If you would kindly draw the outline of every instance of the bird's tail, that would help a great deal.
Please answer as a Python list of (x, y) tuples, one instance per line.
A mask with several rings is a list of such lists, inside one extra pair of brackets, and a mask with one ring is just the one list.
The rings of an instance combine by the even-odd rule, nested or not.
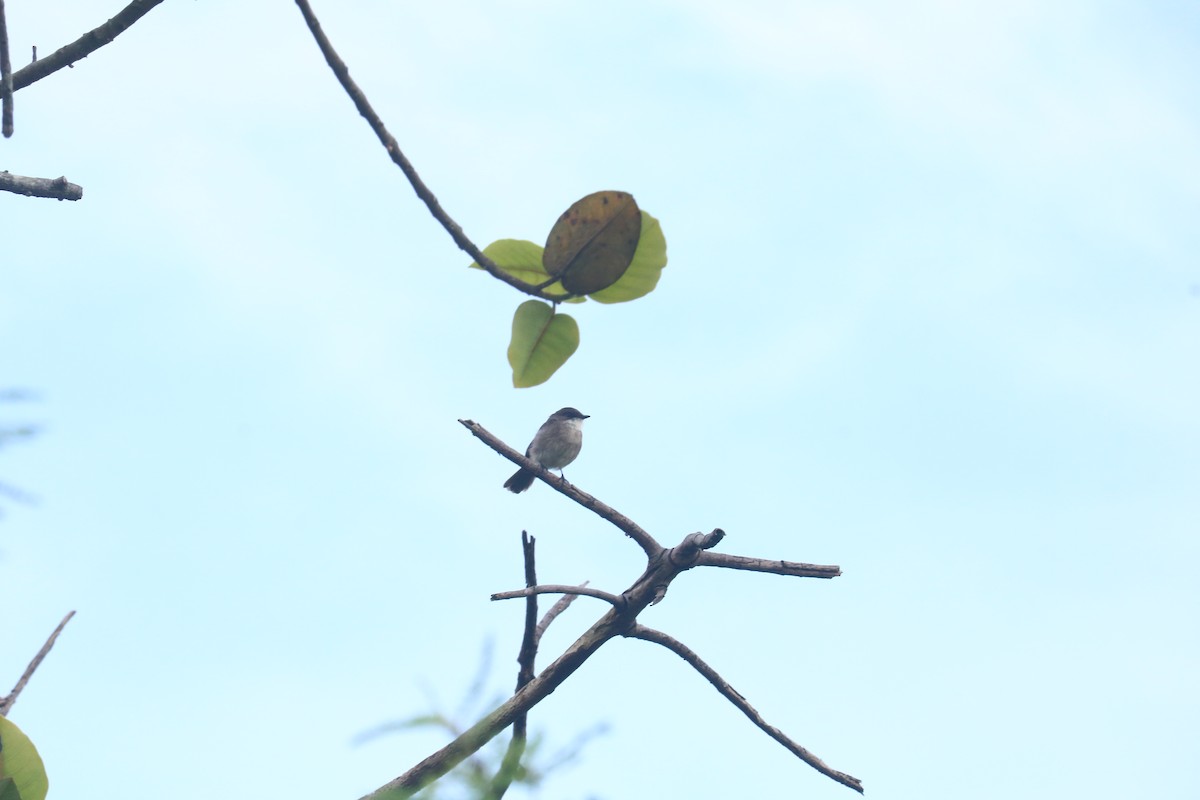
[(514, 493), (520, 493), (530, 488), (534, 481), (534, 473), (524, 469), (519, 469), (504, 483), (503, 487)]

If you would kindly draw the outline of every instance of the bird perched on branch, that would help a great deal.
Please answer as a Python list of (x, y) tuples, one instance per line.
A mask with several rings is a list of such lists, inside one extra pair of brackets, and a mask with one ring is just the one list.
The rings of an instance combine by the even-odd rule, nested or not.
[[(561, 470), (567, 465), (574, 461), (581, 449), (582, 439), (582, 421), (590, 417), (571, 407), (565, 407), (553, 413), (539, 429), (525, 452), (525, 456), (544, 468)], [(522, 467), (504, 483), (504, 488), (516, 493), (523, 492), (532, 485), (536, 474)]]

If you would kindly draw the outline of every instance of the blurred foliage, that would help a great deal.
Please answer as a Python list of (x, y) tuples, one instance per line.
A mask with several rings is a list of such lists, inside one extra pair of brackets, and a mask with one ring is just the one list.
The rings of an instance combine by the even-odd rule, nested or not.
[[(493, 647), (491, 642), (486, 642), (475, 677), (456, 710), (450, 713), (437, 710), (382, 724), (354, 736), (353, 744), (363, 744), (391, 734), (413, 731), (429, 730), (444, 733), (447, 742), (457, 737), (506, 699), (486, 690), (487, 680), (492, 671)], [(414, 796), (421, 800), (490, 800), (495, 797), (493, 782), (499, 772), (512, 737), (510, 730), (498, 736), (441, 779)], [(524, 797), (534, 797), (547, 776), (578, 759), (585, 745), (594, 738), (607, 732), (607, 725), (598, 724), (574, 737), (566, 746), (551, 752), (543, 734), (531, 730), (521, 759), (512, 780), (513, 787), (522, 787)], [(430, 704), (437, 707), (438, 701), (431, 696)]]
[[(35, 436), (39, 431), (39, 427), (29, 424), (16, 424), (0, 421), (0, 450), (16, 441), (27, 440)], [(10, 483), (0, 479), (0, 497), (25, 503), (33, 503), (33, 496)], [(9, 403), (35, 400), (34, 395), (28, 391), (16, 389), (1, 389), (0, 394), (0, 403)]]

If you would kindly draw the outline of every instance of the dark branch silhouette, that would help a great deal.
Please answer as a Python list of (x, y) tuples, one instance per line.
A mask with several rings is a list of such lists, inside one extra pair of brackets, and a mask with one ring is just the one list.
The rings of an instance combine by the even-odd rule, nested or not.
[(557, 303), (574, 296), (567, 294), (547, 294), (543, 289), (520, 280), (506, 273), (481, 251), (441, 206), (436, 197), (419, 176), (414, 168), (369, 102), (365, 94), (350, 77), (348, 67), (340, 57), (323, 31), (307, 0), (295, 0), (317, 44), (334, 74), (360, 113), (368, 123), (394, 163), (399, 167), (409, 181), (418, 197), (424, 202), (432, 215), (449, 234), (456, 244), (486, 271), (494, 277), (527, 294)]
[[(506, 792), (517, 775), (520, 768), (520, 761), (527, 746), (527, 713), (523, 712), (514, 719), (512, 738), (502, 759), (500, 767), (488, 787), (487, 800), (500, 800)], [(515, 690), (519, 692), (523, 687), (533, 680), (538, 639), (537, 598), (535, 594), (529, 594), (526, 598), (526, 609), (521, 646), (518, 655), (518, 674)], [(533, 587), (537, 585), (535, 558), (535, 539), (522, 530), (522, 547), (526, 587)]]
[(55, 629), (27, 667), (10, 694), (0, 700), (0, 716), (6, 716), (34, 673), (52, 648), (59, 635), (76, 612), (71, 610), (63, 619)]
[(13, 133), (13, 85), (4, 0), (0, 0), (0, 131), (5, 138), (11, 137)]
[(602, 597), (614, 606), (536, 677), (520, 684), (514, 695), (450, 743), (363, 800), (392, 800), (408, 797), (440, 778), (543, 700), (576, 671), (604, 643), (620, 635), (646, 638), (669, 647), (686, 659), (761, 728), (804, 761), (836, 781), (862, 792), (860, 780), (830, 768), (824, 762), (770, 725), (712, 669), (681, 644), (661, 633), (639, 625), (636, 618), (644, 609), (663, 599), (671, 582), (681, 573), (698, 566), (722, 566), (768, 572), (787, 576), (829, 578), (841, 574), (838, 567), (735, 557), (706, 561), (709, 551), (726, 537), (722, 530), (689, 534), (676, 546), (667, 550), (625, 516), (563, 480), (538, 467), (471, 420), (459, 420), (471, 433), (508, 460), (534, 471), (537, 476), (563, 494), (607, 520), (638, 541), (647, 555), (647, 565), (641, 576), (619, 596), (564, 585), (540, 586), (534, 584), (532, 570), (526, 569), (527, 589), (496, 594), (493, 598), (524, 596), (530, 598), (543, 591), (561, 591)]
[(45, 77), (86, 57), (101, 47), (111, 42), (163, 0), (134, 0), (115, 16), (100, 26), (84, 34), (75, 41), (61, 48), (45, 58), (37, 60), (13, 74), (13, 91), (21, 89)]

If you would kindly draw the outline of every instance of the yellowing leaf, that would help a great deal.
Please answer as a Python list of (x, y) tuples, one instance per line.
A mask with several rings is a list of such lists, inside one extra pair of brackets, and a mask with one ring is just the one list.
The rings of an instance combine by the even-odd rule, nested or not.
[[(527, 283), (539, 284), (550, 278), (542, 264), (542, 247), (531, 241), (512, 239), (503, 239), (493, 242), (483, 249), (483, 254), (492, 260), (502, 271)], [(476, 262), (472, 262), (469, 267), (479, 269), (483, 268)]]
[(642, 218), (636, 203), (630, 194), (614, 191), (603, 191), (591, 194), (575, 202), (557, 221), (550, 232), (543, 255), (543, 266), (548, 274), (560, 278), (563, 286), (573, 294), (590, 294), (614, 285), (628, 269), (636, 251), (641, 230)]
[[(489, 258), (505, 273), (531, 285), (541, 285), (550, 278), (542, 264), (543, 248), (532, 241), (512, 239), (502, 239), (491, 243), (481, 252)], [(543, 290), (548, 294), (567, 294), (561, 283), (556, 282)], [(567, 299), (566, 302), (584, 302), (585, 297)], [(483, 269), (477, 262), (472, 262), (468, 267), (476, 269)]]
[(545, 382), (575, 352), (579, 344), (578, 326), (573, 318), (565, 314), (557, 313), (552, 305), (536, 300), (529, 300), (519, 305), (514, 314), (512, 326), (512, 336), (508, 350), (508, 360), (513, 371), (513, 385), (517, 388), (528, 388)]
[(589, 295), (590, 298), (602, 303), (613, 303), (624, 302), (644, 296), (655, 288), (667, 263), (667, 245), (658, 220), (642, 210), (641, 234), (636, 250), (629, 268), (615, 284), (607, 288)]

